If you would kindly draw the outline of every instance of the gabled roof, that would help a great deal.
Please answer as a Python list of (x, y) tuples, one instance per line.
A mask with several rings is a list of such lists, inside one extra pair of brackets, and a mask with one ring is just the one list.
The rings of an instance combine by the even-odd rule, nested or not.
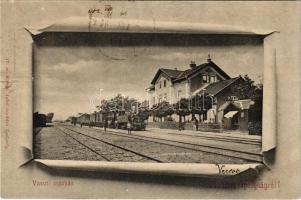
[(235, 78), (230, 79), (217, 82), (210, 84), (204, 89), (206, 89), (205, 92), (209, 94), (214, 96), (215, 95), (217, 94), (240, 79), (243, 79), (240, 76)]
[(230, 79), (231, 77), (227, 74), (218, 66), (212, 61), (209, 61), (209, 62), (199, 65), (192, 69), (185, 70), (182, 74), (175, 79), (174, 82), (182, 81), (182, 80), (190, 77), (201, 70), (209, 66), (211, 67), (224, 77), (226, 79)]
[(183, 70), (185, 71), (174, 69), (160, 68), (157, 72), (155, 76), (151, 82), (151, 84), (155, 84), (156, 81), (159, 77), (161, 73), (163, 73), (169, 77), (172, 81), (173, 82), (180, 82), (190, 77), (201, 70), (202, 70), (208, 66), (212, 67), (215, 70), (222, 76), (226, 79), (230, 79), (231, 77), (227, 74), (218, 66), (212, 61), (209, 61), (209, 62), (199, 65), (191, 69)]
[(151, 82), (151, 84), (155, 84), (156, 81), (159, 77), (161, 73), (163, 73), (171, 79), (172, 79), (172, 80), (176, 78), (182, 73), (184, 72), (180, 70), (172, 69), (160, 68), (157, 72), (155, 76)]
[(192, 96), (199, 95), (197, 94), (202, 94), (203, 90), (205, 90), (205, 93), (208, 94), (215, 96), (216, 95), (220, 92), (234, 83), (239, 80), (243, 80), (242, 77), (239, 76), (231, 79), (230, 79), (217, 82), (209, 84), (206, 84), (201, 87), (195, 91), (193, 92)]
[(206, 83), (204, 84), (196, 90), (193, 92), (191, 96), (194, 96), (202, 92), (203, 92), (203, 91), (209, 84), (210, 83)]
[(178, 77), (182, 72), (182, 71), (174, 69), (169, 69), (161, 68), (162, 71), (166, 73), (169, 77), (174, 78)]

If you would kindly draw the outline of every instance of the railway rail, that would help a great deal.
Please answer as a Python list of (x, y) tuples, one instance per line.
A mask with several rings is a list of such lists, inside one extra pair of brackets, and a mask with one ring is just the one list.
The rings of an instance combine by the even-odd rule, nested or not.
[(179, 133), (172, 133), (170, 132), (166, 134), (172, 135), (183, 136), (187, 136), (191, 137), (204, 139), (209, 140), (221, 141), (228, 142), (232, 142), (244, 144), (256, 145), (260, 145), (261, 143), (261, 141), (257, 139), (244, 139), (239, 137), (235, 137), (231, 136), (232, 137), (217, 136), (213, 136), (192, 134), (184, 134), (186, 135)]
[[(148, 136), (128, 135), (126, 135), (122, 133), (118, 133), (114, 131), (107, 130), (107, 134), (108, 133), (122, 137), (133, 139), (137, 139), (141, 141), (145, 141), (159, 143), (157, 144), (167, 145), (180, 148), (183, 148), (196, 151), (208, 153), (225, 156), (235, 158), (242, 159), (248, 161), (254, 162), (254, 161), (258, 162), (262, 162), (263, 157), (262, 154), (258, 153), (249, 152), (241, 150), (238, 150), (213, 146), (211, 146), (203, 144), (198, 144), (180, 141), (171, 140), (167, 139), (152, 137)], [(103, 130), (95, 129), (86, 129), (86, 130), (98, 132), (103, 133)], [(65, 126), (64, 127), (68, 129), (70, 129)]]
[[(81, 145), (98, 155), (102, 157), (104, 160), (109, 161), (117, 161), (113, 159), (115, 158), (111, 158), (108, 156), (113, 156), (117, 154), (121, 154), (120, 151), (123, 151), (131, 154), (137, 156), (141, 157), (142, 158), (137, 160), (149, 160), (154, 162), (158, 162), (160, 163), (164, 161), (152, 157), (133, 150), (128, 148), (123, 147), (119, 145), (114, 144), (105, 140), (87, 135), (77, 131), (65, 127), (64, 126), (65, 130), (62, 129), (57, 127), (57, 129), (66, 135), (70, 137)], [(87, 143), (88, 143), (87, 139), (89, 140), (93, 140), (101, 143), (106, 146), (110, 146), (111, 152), (110, 154), (105, 154), (105, 155), (94, 149), (96, 147), (92, 147), (86, 144)], [(75, 137), (75, 136), (65, 131), (66, 129), (69, 131), (71, 131), (76, 134), (85, 137), (84, 142), (80, 139)], [(115, 153), (112, 153), (112, 148), (114, 149)], [(131, 155), (126, 156), (129, 157), (131, 157)], [(117, 149), (117, 153), (116, 151)]]

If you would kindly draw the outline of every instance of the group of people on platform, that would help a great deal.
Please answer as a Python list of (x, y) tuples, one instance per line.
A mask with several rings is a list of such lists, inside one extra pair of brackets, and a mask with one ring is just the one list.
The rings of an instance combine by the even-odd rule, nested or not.
[[(129, 119), (126, 126), (126, 127), (128, 131), (128, 134), (131, 134), (132, 128), (132, 123)], [(108, 120), (105, 120), (104, 123), (104, 127), (103, 125), (104, 129), (105, 134), (108, 127)], [(118, 122), (116, 119), (114, 126), (115, 124), (115, 129), (119, 128), (118, 127)], [(80, 127), (82, 128), (83, 124), (84, 123), (80, 123)], [(89, 128), (93, 127), (91, 126), (93, 125), (89, 124)], [(73, 123), (74, 126), (76, 126), (76, 123)]]
[[(132, 126), (132, 124), (130, 120), (128, 120), (127, 125), (128, 134), (131, 134)], [(106, 132), (106, 130), (108, 126), (108, 121), (106, 120), (105, 119), (104, 128), (105, 134)], [(119, 128), (118, 127), (118, 121), (115, 121), (115, 129)]]
[[(199, 120), (198, 122), (197, 118), (195, 118), (192, 120), (193, 124), (193, 129), (194, 131), (198, 131), (199, 127)], [(185, 129), (184, 128), (185, 124), (183, 122), (179, 122), (178, 130), (180, 131)]]

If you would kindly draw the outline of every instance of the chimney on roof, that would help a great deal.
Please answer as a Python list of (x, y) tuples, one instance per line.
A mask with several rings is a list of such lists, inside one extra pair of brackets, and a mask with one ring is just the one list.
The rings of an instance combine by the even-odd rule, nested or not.
[(210, 63), (211, 61), (210, 54), (208, 54), (207, 63)]
[(191, 61), (190, 66), (191, 69), (194, 69), (196, 66), (195, 61)]

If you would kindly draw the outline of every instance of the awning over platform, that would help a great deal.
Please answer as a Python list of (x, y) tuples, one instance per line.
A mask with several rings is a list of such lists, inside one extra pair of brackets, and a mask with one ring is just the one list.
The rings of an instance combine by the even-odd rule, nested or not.
[(228, 112), (228, 113), (223, 116), (227, 118), (232, 118), (234, 115), (238, 113), (238, 111), (232, 111)]

